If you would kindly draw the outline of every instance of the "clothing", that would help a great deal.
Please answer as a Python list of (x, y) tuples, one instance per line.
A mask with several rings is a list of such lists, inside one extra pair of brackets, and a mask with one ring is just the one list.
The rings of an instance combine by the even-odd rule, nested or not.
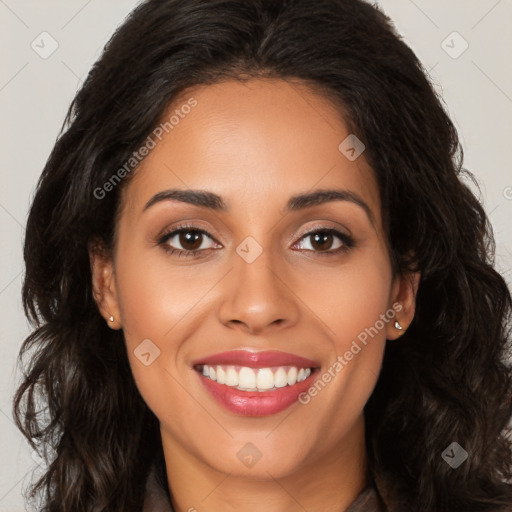
[[(143, 512), (174, 512), (167, 494), (159, 482), (155, 469), (150, 472), (146, 485), (146, 496), (144, 504)], [(386, 512), (385, 507), (373, 484), (364, 489), (345, 512)]]

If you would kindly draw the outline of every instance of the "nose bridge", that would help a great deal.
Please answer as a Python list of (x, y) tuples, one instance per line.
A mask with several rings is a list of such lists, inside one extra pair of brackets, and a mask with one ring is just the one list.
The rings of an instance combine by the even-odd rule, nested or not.
[(242, 323), (249, 331), (260, 331), (271, 325), (279, 325), (283, 326), (296, 322), (298, 315), (298, 305), (282, 271), (283, 267), (277, 253), (272, 254), (271, 249), (263, 247), (251, 237), (247, 237), (237, 248), (233, 256), (234, 267), (228, 278), (219, 311), (219, 320), (226, 325), (230, 323)]

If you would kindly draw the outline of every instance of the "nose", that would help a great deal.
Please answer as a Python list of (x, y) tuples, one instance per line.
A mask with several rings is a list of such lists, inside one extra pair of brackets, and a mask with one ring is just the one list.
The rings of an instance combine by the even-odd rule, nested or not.
[(231, 328), (237, 327), (247, 333), (258, 334), (268, 330), (284, 329), (295, 324), (299, 317), (299, 299), (294, 293), (289, 271), (285, 272), (281, 265), (276, 265), (276, 258), (272, 258), (269, 251), (264, 251), (253, 263), (248, 263), (235, 254), (234, 259), (234, 268), (223, 281), (222, 300), (217, 314), (220, 322)]

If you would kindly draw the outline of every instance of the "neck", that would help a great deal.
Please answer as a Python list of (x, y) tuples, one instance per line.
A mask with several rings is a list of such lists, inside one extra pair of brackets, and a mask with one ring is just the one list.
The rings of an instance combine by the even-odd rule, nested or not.
[(327, 453), (312, 454), (291, 473), (279, 478), (272, 477), (272, 471), (266, 471), (257, 478), (234, 472), (223, 473), (205, 463), (183, 448), (182, 444), (162, 429), (162, 439), (169, 487), (172, 496), (174, 511), (179, 512), (192, 512), (206, 509), (210, 512), (260, 512), (264, 502), (266, 512), (302, 512), (306, 510), (321, 510), (327, 512), (344, 512), (368, 484), (368, 478), (364, 432), (364, 418), (361, 416), (352, 429), (339, 444), (339, 449), (331, 450)]

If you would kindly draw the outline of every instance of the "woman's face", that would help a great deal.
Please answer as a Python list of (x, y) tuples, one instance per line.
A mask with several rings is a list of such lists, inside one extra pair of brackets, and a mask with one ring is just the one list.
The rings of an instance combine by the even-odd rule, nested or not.
[[(392, 274), (381, 217), (378, 187), (372, 172), (350, 134), (338, 111), (326, 100), (303, 85), (277, 80), (252, 80), (244, 84), (232, 81), (190, 89), (165, 117), (166, 122), (174, 112), (174, 120), (151, 137), (156, 144), (123, 191), (114, 261), (94, 262), (96, 284), (103, 283), (101, 308), (106, 316), (115, 315), (115, 326), (123, 328), (132, 371), (144, 399), (160, 421), (164, 450), (182, 460), (194, 461), (225, 473), (280, 478), (304, 468), (361, 453), (364, 437), (363, 408), (372, 391), (379, 373), (386, 339), (396, 338), (400, 332), (393, 326), (396, 319), (406, 326), (412, 318), (411, 289)], [(195, 201), (191, 191), (202, 193), (200, 205)]]

